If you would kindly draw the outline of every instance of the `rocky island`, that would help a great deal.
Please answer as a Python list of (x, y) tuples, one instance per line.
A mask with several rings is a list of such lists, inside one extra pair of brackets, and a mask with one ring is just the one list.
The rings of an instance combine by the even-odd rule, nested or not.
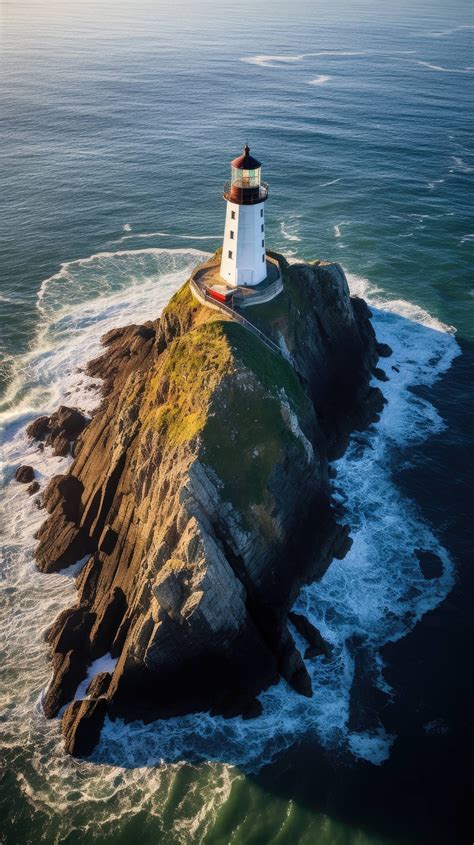
[[(310, 677), (289, 630), (289, 619), (307, 641), (306, 660), (329, 650), (316, 629), (291, 609), (301, 585), (322, 576), (334, 557), (343, 557), (350, 545), (347, 527), (338, 524), (331, 504), (328, 461), (344, 452), (350, 432), (375, 420), (385, 401), (379, 389), (369, 385), (379, 357), (391, 351), (377, 343), (365, 301), (351, 297), (341, 266), (325, 262), (290, 264), (280, 255), (274, 255), (281, 268), (283, 290), (275, 300), (252, 308), (251, 322), (280, 349), (279, 353), (226, 314), (197, 302), (187, 281), (168, 303), (159, 319), (111, 331), (103, 338), (104, 354), (87, 365), (90, 374), (103, 379), (103, 399), (89, 422), (65, 408), (30, 425), (29, 433), (63, 455), (72, 440), (73, 461), (67, 474), (55, 476), (41, 495), (48, 517), (38, 532), (37, 565), (46, 574), (85, 560), (77, 580), (77, 604), (61, 613), (47, 632), (54, 674), (42, 704), (49, 719), (61, 713), (67, 751), (88, 756), (97, 742), (105, 714), (112, 718), (152, 720), (204, 709), (229, 716), (259, 717), (259, 693), (282, 678), (304, 696), (312, 696)], [(73, 700), (92, 663), (108, 653), (116, 660), (114, 670), (93, 676), (83, 700)]]

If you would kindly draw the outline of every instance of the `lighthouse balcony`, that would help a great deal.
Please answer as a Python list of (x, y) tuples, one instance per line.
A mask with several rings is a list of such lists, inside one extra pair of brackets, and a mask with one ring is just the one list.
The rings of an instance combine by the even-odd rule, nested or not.
[(262, 182), (256, 186), (245, 186), (245, 184), (237, 184), (228, 180), (224, 185), (223, 195), (224, 199), (233, 202), (244, 205), (249, 205), (263, 202), (268, 198), (269, 188), (268, 183)]
[(196, 298), (203, 304), (224, 310), (237, 312), (255, 305), (263, 304), (270, 301), (280, 294), (283, 289), (283, 283), (279, 265), (276, 259), (266, 254), (266, 265), (267, 275), (265, 279), (257, 285), (249, 286), (242, 285), (234, 286), (227, 283), (220, 275), (220, 261), (213, 258), (197, 267), (191, 277), (191, 290)]

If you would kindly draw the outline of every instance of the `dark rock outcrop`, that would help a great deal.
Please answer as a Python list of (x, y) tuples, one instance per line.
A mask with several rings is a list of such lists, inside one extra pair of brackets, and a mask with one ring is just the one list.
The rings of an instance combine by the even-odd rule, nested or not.
[(69, 454), (72, 443), (86, 427), (88, 420), (78, 409), (62, 406), (49, 417), (45, 416), (40, 417), (30, 423), (26, 430), (28, 436), (39, 441), (45, 441), (46, 445), (51, 446), (54, 455), (61, 456)]
[(95, 699), (73, 701), (65, 710), (62, 721), (62, 726), (66, 750), (73, 755), (80, 757), (85, 757), (89, 756), (99, 739), (107, 708), (107, 701), (103, 696)]
[[(366, 303), (351, 299), (344, 275), (338, 264), (290, 265), (280, 256), (285, 289), (275, 302), (253, 308), (247, 315), (284, 349), (285, 357), (276, 355), (243, 327), (194, 301), (187, 284), (171, 299), (160, 320), (107, 333), (105, 354), (89, 364), (89, 374), (103, 378), (105, 399), (77, 441), (70, 473), (53, 478), (42, 497), (49, 516), (38, 533), (37, 563), (45, 573), (90, 556), (77, 579), (78, 605), (64, 612), (47, 634), (53, 657), (53, 680), (45, 699), (45, 714), (54, 715), (74, 694), (91, 661), (109, 652), (118, 660), (111, 678), (91, 681), (89, 700), (68, 706), (62, 723), (69, 751), (85, 755), (97, 739), (105, 710), (113, 717), (152, 719), (202, 709), (229, 715), (256, 716), (256, 695), (283, 676), (301, 695), (312, 696), (310, 677), (287, 627), (288, 613), (302, 584), (322, 576), (334, 557), (343, 557), (351, 543), (347, 528), (338, 524), (331, 504), (327, 457), (342, 452), (351, 431), (375, 419), (383, 404), (381, 391), (368, 385), (379, 355)], [(325, 642), (307, 620), (294, 614), (289, 618), (309, 643), (310, 654), (327, 653)], [(35, 422), (43, 437), (51, 437), (53, 415), (46, 424)]]
[(29, 465), (21, 465), (15, 472), (15, 480), (21, 483), (29, 483), (33, 481), (35, 477), (35, 475), (33, 467)]
[(331, 656), (331, 650), (329, 645), (324, 639), (317, 628), (302, 614), (291, 612), (287, 615), (289, 620), (293, 624), (302, 637), (307, 641), (308, 645), (304, 655), (306, 659), (314, 658), (319, 655), (323, 655), (328, 658)]

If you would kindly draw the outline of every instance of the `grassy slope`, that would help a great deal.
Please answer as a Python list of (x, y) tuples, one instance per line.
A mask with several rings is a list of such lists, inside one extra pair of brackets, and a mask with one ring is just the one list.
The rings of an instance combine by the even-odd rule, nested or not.
[(302, 419), (310, 412), (310, 403), (292, 367), (283, 359), (266, 348), (259, 340), (237, 324), (223, 319), (219, 313), (196, 305), (186, 284), (175, 295), (166, 308), (167, 315), (182, 325), (190, 325), (189, 330), (173, 341), (156, 363), (142, 407), (142, 425), (159, 432), (163, 445), (178, 447), (196, 439), (201, 460), (213, 468), (223, 485), (223, 496), (243, 512), (264, 500), (270, 476), (274, 467), (287, 453), (290, 444), (302, 450), (301, 444), (290, 431), (281, 414), (281, 402), (283, 390), (295, 413)]

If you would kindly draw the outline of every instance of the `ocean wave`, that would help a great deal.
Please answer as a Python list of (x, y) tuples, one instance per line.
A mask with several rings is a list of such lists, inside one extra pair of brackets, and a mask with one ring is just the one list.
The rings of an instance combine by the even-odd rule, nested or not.
[(341, 181), (342, 177), (339, 177), (335, 179), (318, 185), (318, 188), (328, 187)]
[(446, 180), (443, 178), (438, 178), (440, 179), (435, 179), (428, 182), (428, 189), (432, 190), (436, 190), (437, 185), (443, 184)]
[(427, 68), (431, 70), (440, 72), (449, 73), (455, 73), (460, 74), (471, 73), (473, 69), (471, 67), (459, 68), (447, 68), (443, 66), (437, 65), (431, 62), (418, 60), (417, 63), (419, 65)]
[(435, 38), (441, 38), (448, 37), (456, 33), (463, 31), (468, 31), (474, 29), (474, 25), (470, 24), (465, 24), (442, 30), (434, 31), (430, 31), (419, 33), (420, 37)]
[(328, 75), (326, 75), (320, 74), (313, 79), (308, 81), (307, 84), (311, 85), (316, 86), (322, 85), (329, 81), (332, 77)]
[(75, 403), (87, 410), (94, 404), (93, 389), (95, 382), (86, 375), (77, 376), (77, 369), (101, 351), (100, 337), (110, 328), (136, 321), (147, 321), (152, 313), (158, 314), (173, 292), (183, 273), (210, 254), (193, 248), (181, 249), (147, 248), (138, 250), (105, 251), (61, 264), (59, 271), (42, 282), (37, 295), (38, 327), (29, 352), (17, 359), (12, 369), (12, 377), (0, 402), (0, 424), (15, 420), (18, 414), (25, 416), (44, 409), (50, 412), (62, 403)]
[[(404, 636), (422, 615), (442, 601), (452, 585), (452, 566), (447, 554), (412, 503), (392, 482), (393, 453), (440, 431), (445, 425), (432, 404), (412, 392), (414, 385), (433, 385), (459, 352), (452, 330), (406, 300), (392, 300), (363, 278), (348, 274), (352, 293), (365, 296), (371, 306), (377, 337), (391, 345), (395, 353), (384, 365), (390, 380), (382, 387), (389, 400), (378, 424), (354, 436), (345, 455), (337, 462), (333, 493), (351, 527), (353, 546), (344, 560), (333, 562), (322, 580), (303, 589), (295, 605), (315, 623), (332, 646), (333, 659), (306, 661), (314, 687), (313, 699), (302, 699), (283, 680), (260, 696), (264, 712), (258, 720), (246, 721), (195, 714), (150, 724), (106, 721), (97, 751), (91, 761), (75, 761), (64, 755), (58, 720), (45, 721), (37, 702), (40, 691), (48, 684), (49, 668), (43, 636), (52, 619), (75, 600), (73, 573), (43, 576), (33, 564), (34, 533), (45, 517), (19, 483), (8, 482), (3, 493), (8, 515), (3, 593), (6, 600), (1, 622), (7, 645), (4, 669), (8, 674), (8, 688), (0, 692), (0, 707), (6, 716), (2, 732), (3, 751), (22, 749), (29, 761), (17, 770), (18, 783), (32, 810), (45, 816), (46, 835), (60, 828), (62, 839), (94, 809), (94, 823), (111, 825), (141, 812), (152, 813), (158, 821), (164, 816), (163, 794), (181, 796), (173, 834), (177, 841), (201, 841), (240, 775), (234, 764), (245, 770), (257, 769), (304, 736), (313, 735), (322, 743), (378, 764), (388, 756), (393, 739), (380, 724), (359, 733), (349, 729), (349, 705), (355, 666), (350, 644), (354, 634), (362, 641), (372, 666), (374, 684), (388, 691), (381, 673), (379, 649), (385, 642)], [(49, 323), (42, 342), (18, 362), (18, 378), (23, 380), (23, 405), (17, 401), (6, 410), (3, 454), (5, 476), (8, 481), (19, 463), (29, 462), (35, 467), (42, 489), (52, 475), (66, 470), (70, 458), (56, 458), (28, 443), (23, 426), (30, 415), (49, 412), (63, 401), (90, 410), (99, 399), (78, 370), (100, 349), (100, 334), (113, 326), (147, 319), (164, 305), (202, 253), (192, 250), (152, 250), (103, 253), (66, 263), (41, 286), (40, 319)], [(425, 581), (414, 551), (420, 547), (433, 551), (443, 563), (442, 577)], [(182, 788), (183, 760), (204, 760), (191, 790), (200, 789), (200, 813), (195, 812), (195, 797)], [(305, 649), (296, 631), (296, 642)]]
[(280, 221), (280, 229), (281, 233), (285, 240), (290, 241), (296, 242), (300, 242), (301, 238), (297, 232), (298, 222), (293, 215), (289, 220), (284, 220)]
[(263, 54), (240, 57), (242, 62), (263, 67), (279, 67), (299, 62), (306, 58), (314, 57), (339, 58), (350, 57), (383, 56), (410, 55), (414, 53), (414, 50), (361, 50), (357, 51), (351, 50), (325, 50), (299, 54), (275, 55)]
[(334, 234), (336, 239), (340, 238), (342, 234), (341, 227), (348, 225), (353, 221), (342, 221), (339, 223), (334, 225)]
[(177, 234), (169, 232), (159, 231), (154, 231), (150, 232), (145, 232), (137, 233), (133, 232), (129, 234), (122, 235), (120, 238), (115, 239), (110, 243), (120, 243), (127, 240), (140, 239), (146, 239), (154, 237), (169, 237), (174, 239), (190, 241), (199, 240), (217, 240), (223, 236), (221, 235), (204, 235), (182, 234)]
[(462, 173), (470, 173), (474, 172), (474, 167), (468, 164), (459, 156), (452, 155), (451, 157), (454, 167), (452, 169)]
[(305, 56), (305, 54), (298, 55), (260, 55), (240, 58), (242, 62), (255, 65), (262, 67), (275, 67), (302, 60)]

